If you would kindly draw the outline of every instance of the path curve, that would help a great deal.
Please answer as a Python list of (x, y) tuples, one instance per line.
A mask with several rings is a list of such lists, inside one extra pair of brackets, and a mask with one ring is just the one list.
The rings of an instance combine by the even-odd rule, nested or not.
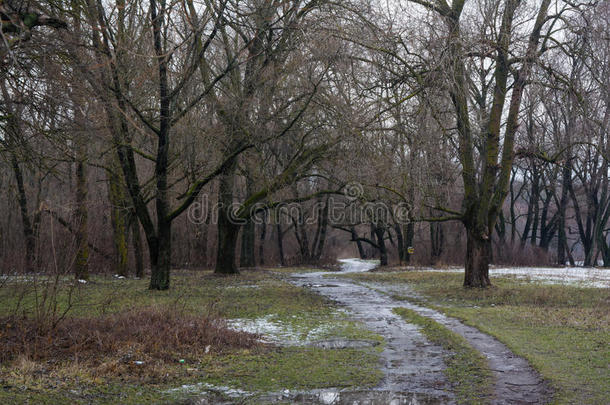
[[(431, 403), (448, 404), (456, 403), (450, 385), (443, 373), (445, 366), (443, 362), (444, 352), (442, 348), (429, 342), (419, 331), (418, 327), (407, 323), (391, 311), (394, 307), (408, 308), (443, 325), (464, 337), (472, 346), (486, 357), (496, 380), (494, 404), (543, 404), (548, 402), (551, 396), (549, 388), (526, 360), (515, 355), (503, 343), (473, 327), (465, 325), (458, 320), (444, 315), (437, 311), (406, 301), (392, 300), (391, 295), (398, 293), (407, 297), (416, 295), (406, 286), (354, 282), (347, 279), (329, 278), (332, 272), (296, 273), (292, 278), (292, 282), (300, 286), (308, 287), (346, 307), (355, 319), (364, 323), (368, 328), (384, 337), (387, 345), (381, 355), (385, 377), (382, 383), (376, 390), (396, 394), (394, 403)], [(352, 259), (342, 259), (342, 273), (365, 272), (377, 266), (375, 262)], [(347, 403), (339, 395), (332, 404)], [(404, 402), (410, 394), (414, 401)]]

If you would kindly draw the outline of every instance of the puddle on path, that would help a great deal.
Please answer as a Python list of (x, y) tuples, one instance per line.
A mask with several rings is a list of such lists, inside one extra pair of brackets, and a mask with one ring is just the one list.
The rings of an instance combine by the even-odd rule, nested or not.
[(280, 392), (260, 393), (254, 393), (231, 389), (227, 387), (215, 386), (208, 384), (196, 384), (173, 389), (172, 392), (181, 391), (188, 394), (197, 394), (180, 402), (182, 404), (204, 405), (211, 404), (267, 404), (280, 403), (303, 404), (340, 405), (440, 405), (454, 402), (430, 395), (404, 392), (373, 390), (327, 389), (321, 389), (305, 391), (295, 390), (285, 390)]
[[(439, 346), (432, 344), (422, 335), (417, 326), (407, 323), (391, 310), (396, 307), (405, 307), (413, 310), (424, 316), (431, 318), (466, 338), (472, 346), (486, 356), (496, 379), (494, 404), (511, 404), (544, 403), (549, 396), (549, 391), (538, 375), (525, 360), (513, 354), (505, 345), (474, 328), (465, 325), (436, 311), (404, 301), (395, 301), (390, 296), (398, 293), (406, 297), (416, 297), (407, 286), (385, 286), (381, 284), (356, 283), (349, 280), (323, 278), (334, 272), (296, 273), (291, 279), (295, 285), (307, 287), (337, 302), (345, 308), (353, 320), (362, 322), (372, 331), (384, 337), (385, 345), (381, 355), (381, 368), (385, 376), (381, 384), (372, 390), (328, 389), (304, 391), (286, 391), (261, 394), (239, 392), (239, 403), (279, 403), (341, 405), (345, 404), (372, 405), (427, 404), (455, 404), (455, 399), (449, 382), (443, 373), (445, 366), (443, 359), (446, 352)], [(376, 267), (377, 262), (354, 259), (342, 259), (343, 273), (364, 272)], [(224, 402), (205, 402), (214, 400), (209, 395), (228, 394), (230, 387), (202, 387), (201, 395), (192, 403), (203, 404)], [(329, 349), (336, 345), (349, 344), (360, 345), (363, 341), (327, 340), (312, 344), (328, 345)]]
[[(445, 352), (440, 346), (430, 343), (420, 331), (418, 327), (407, 323), (391, 310), (400, 303), (394, 303), (385, 295), (362, 285), (356, 284), (348, 280), (331, 280), (327, 283), (320, 283), (318, 279), (327, 274), (310, 273), (300, 275), (292, 281), (298, 285), (310, 288), (322, 295), (327, 296), (345, 307), (353, 320), (362, 322), (368, 329), (384, 337), (385, 345), (381, 355), (381, 369), (385, 376), (382, 382), (371, 395), (383, 397), (371, 402), (357, 402), (361, 403), (389, 403), (383, 393), (392, 393), (401, 394), (396, 399), (398, 404), (426, 398), (427, 403), (453, 403), (454, 399), (450, 383), (442, 372), (446, 368), (443, 359)], [(342, 261), (350, 272), (367, 271), (375, 267), (376, 263), (349, 259)], [(354, 399), (358, 399), (359, 392)]]
[[(392, 312), (392, 308), (403, 307), (411, 309), (422, 315), (432, 319), (464, 337), (472, 346), (486, 357), (496, 380), (494, 404), (510, 404), (545, 403), (550, 396), (549, 388), (527, 362), (510, 351), (504, 344), (472, 327), (464, 325), (456, 319), (448, 317), (436, 311), (405, 301), (395, 301), (390, 296), (398, 293), (406, 297), (418, 297), (409, 287), (369, 283), (356, 283), (349, 280), (326, 279), (326, 282), (339, 286), (334, 288), (312, 287), (315, 291), (332, 299), (348, 308), (356, 320), (360, 320), (375, 332), (386, 338), (387, 346), (381, 356), (385, 363), (383, 369), (386, 376), (380, 389), (389, 391), (421, 393), (436, 396), (440, 400), (454, 401), (450, 387), (442, 372), (445, 368), (442, 359), (443, 350), (429, 343), (419, 332), (417, 327), (406, 323)], [(348, 272), (362, 272), (370, 270), (370, 264), (356, 259), (342, 260)], [(298, 274), (299, 279), (293, 281), (298, 285), (315, 284), (316, 279), (330, 273), (310, 275)]]

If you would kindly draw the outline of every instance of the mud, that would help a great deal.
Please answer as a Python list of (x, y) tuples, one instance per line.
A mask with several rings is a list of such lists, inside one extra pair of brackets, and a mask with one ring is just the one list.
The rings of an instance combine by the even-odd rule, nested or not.
[[(382, 369), (386, 376), (383, 382), (377, 389), (381, 391), (421, 394), (436, 398), (441, 403), (452, 403), (454, 399), (448, 382), (443, 373), (443, 349), (428, 342), (415, 326), (406, 323), (391, 311), (396, 307), (403, 307), (411, 309), (423, 316), (431, 318), (464, 337), (472, 346), (486, 357), (496, 380), (493, 404), (541, 404), (549, 401), (551, 393), (548, 387), (527, 361), (511, 352), (504, 344), (472, 327), (463, 324), (456, 319), (448, 317), (434, 310), (414, 304), (408, 301), (396, 301), (390, 296), (398, 294), (404, 297), (418, 297), (406, 286), (400, 286), (369, 283), (357, 283), (347, 280), (329, 278), (329, 273), (297, 274), (293, 281), (295, 284), (308, 287), (346, 307), (356, 320), (364, 322), (370, 329), (384, 337), (387, 343), (382, 355), (383, 362)], [(369, 271), (375, 264), (352, 259), (342, 260), (345, 272)], [(319, 279), (326, 275), (324, 283)]]
[[(485, 356), (496, 380), (494, 404), (539, 404), (549, 402), (552, 393), (549, 387), (529, 364), (526, 360), (514, 354), (507, 346), (490, 336), (473, 327), (465, 325), (455, 318), (448, 317), (434, 310), (405, 301), (399, 301), (399, 306), (411, 309), (421, 315), (432, 319), (465, 338), (470, 344), (474, 348)], [(385, 291), (389, 294), (399, 294), (403, 297), (418, 297), (408, 286), (399, 287), (376, 284), (369, 285), (378, 290)]]
[(361, 348), (378, 346), (380, 343), (376, 341), (362, 340), (336, 339), (325, 340), (317, 341), (310, 343), (310, 346), (327, 349), (333, 349), (356, 348)]
[[(392, 309), (398, 307), (410, 308), (423, 316), (431, 318), (464, 337), (472, 346), (486, 357), (495, 378), (495, 384), (493, 404), (541, 404), (549, 402), (551, 392), (548, 387), (526, 361), (512, 353), (506, 346), (490, 336), (438, 312), (408, 301), (408, 297), (417, 298), (416, 294), (406, 285), (394, 285), (371, 283), (361, 283), (339, 278), (332, 278), (337, 272), (297, 273), (290, 278), (294, 284), (309, 288), (333, 300), (345, 308), (354, 320), (363, 322), (370, 330), (382, 336), (385, 340), (380, 366), (385, 376), (378, 386), (369, 390), (347, 389), (324, 389), (304, 391), (285, 390), (280, 392), (260, 393), (235, 392), (227, 387), (202, 386), (201, 395), (189, 403), (205, 404), (212, 403), (236, 403), (220, 400), (224, 396), (234, 397), (240, 403), (274, 403), (348, 405), (416, 405), (455, 404), (456, 400), (449, 382), (443, 372), (446, 368), (443, 359), (447, 353), (439, 346), (430, 343), (415, 325), (406, 323), (401, 317), (393, 313)], [(310, 344), (328, 348), (369, 347), (377, 342), (335, 339), (315, 341)], [(346, 259), (342, 261), (342, 273), (367, 272), (377, 266), (375, 262)], [(398, 301), (391, 298), (397, 294), (406, 299)]]

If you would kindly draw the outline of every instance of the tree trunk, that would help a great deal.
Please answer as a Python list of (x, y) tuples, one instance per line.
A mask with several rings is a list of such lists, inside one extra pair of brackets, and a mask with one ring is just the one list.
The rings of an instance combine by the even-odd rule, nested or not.
[(111, 222), (113, 230), (113, 241), (115, 253), (116, 267), (116, 272), (121, 276), (128, 277), (128, 210), (124, 186), (122, 179), (118, 172), (113, 172), (120, 169), (117, 165), (112, 164), (112, 172), (108, 172), (108, 189), (109, 199), (111, 206)]
[[(240, 267), (256, 267), (255, 252), (256, 229), (255, 224), (252, 218), (248, 218), (242, 226), (240, 257)], [(253, 181), (246, 175), (246, 190), (247, 194), (246, 201), (253, 193)]]
[(34, 271), (35, 265), (35, 256), (36, 242), (35, 235), (32, 224), (30, 220), (27, 204), (27, 195), (25, 189), (22, 172), (16, 157), (13, 153), (10, 159), (17, 184), (18, 194), (18, 200), (20, 209), (22, 224), (22, 228), (25, 242), (26, 266), (26, 271), (30, 272)]
[(405, 249), (404, 256), (405, 263), (410, 263), (410, 260), (412, 255), (409, 251), (409, 248), (413, 246), (413, 242), (415, 235), (415, 223), (413, 222), (409, 222), (406, 227), (404, 245)]
[(285, 264), (284, 252), (283, 245), (283, 233), (281, 228), (281, 224), (279, 222), (276, 224), (277, 240), (279, 257), (281, 266), (284, 266)]
[[(87, 160), (87, 126), (87, 122), (84, 111), (84, 105), (86, 105), (86, 101), (83, 96), (83, 89), (81, 83), (73, 83), (71, 98), (74, 114), (74, 122), (77, 130), (75, 131), (73, 140), (75, 148), (74, 152), (76, 159), (76, 193), (75, 197), (76, 207), (75, 215), (76, 223), (76, 238), (77, 250), (74, 265), (74, 274), (77, 279), (88, 279), (89, 275), (89, 268), (88, 218), (87, 195), (88, 191), (86, 166)], [(81, 14), (80, 9), (75, 8), (74, 30), (77, 35), (81, 33)]]
[(201, 205), (201, 210), (206, 210), (205, 214), (206, 216), (204, 221), (202, 221), (196, 225), (195, 250), (196, 248), (195, 259), (200, 261), (203, 266), (208, 266), (208, 237), (210, 226), (211, 218), (213, 214), (212, 211), (212, 204), (208, 201), (208, 197), (205, 195), (205, 204)]
[(221, 274), (240, 274), (236, 264), (236, 247), (239, 230), (239, 226), (233, 224), (225, 213), (219, 213), (218, 228), (218, 244), (216, 264), (214, 273)]
[(320, 214), (321, 217), (316, 236), (312, 250), (313, 250), (314, 261), (318, 262), (321, 258), (326, 240), (327, 230), (328, 225), (329, 205), (328, 197)]
[(303, 220), (302, 209), (299, 205), (298, 208), (298, 218), (293, 220), (294, 229), (295, 237), (299, 246), (300, 253), (301, 257), (301, 263), (311, 263), (311, 253), (309, 247), (309, 240), (305, 223)]
[(431, 259), (432, 263), (436, 263), (440, 258), (442, 254), (444, 241), (444, 234), (442, 224), (438, 223), (431, 222), (429, 226), (430, 226), (431, 247)]
[(138, 219), (135, 215), (131, 217), (132, 238), (132, 242), (134, 255), (135, 267), (135, 278), (143, 278), (144, 274), (144, 269), (143, 250), (141, 238), (140, 225)]
[(255, 223), (250, 219), (248, 219), (245, 225), (242, 226), (241, 250), (240, 259), (240, 267), (256, 267), (255, 254)]
[(529, 235), (532, 228), (537, 222), (537, 216), (534, 220), (534, 213), (538, 211), (538, 200), (539, 196), (537, 191), (538, 189), (537, 183), (538, 179), (536, 176), (537, 171), (533, 171), (532, 173), (530, 195), (528, 200), (528, 204), (526, 217), (526, 221), (520, 243), (520, 247), (524, 248), (529, 237), (535, 245), (536, 235), (535, 237), (536, 230), (533, 231), (534, 235), (533, 238)]
[(77, 251), (74, 266), (74, 274), (77, 279), (88, 279), (89, 275), (88, 262), (89, 264), (88, 225), (87, 190), (86, 167), (86, 149), (83, 140), (76, 140), (79, 144), (77, 147), (77, 156), (78, 160), (76, 166), (76, 209), (75, 216), (77, 224), (76, 228), (77, 230), (76, 235)]
[(259, 262), (261, 266), (265, 264), (264, 255), (264, 247), (266, 236), (267, 227), (266, 220), (267, 217), (266, 210), (263, 214), (263, 222), (261, 225), (261, 230), (259, 244)]
[(221, 176), (219, 182), (219, 190), (218, 235), (218, 242), (215, 268), (214, 273), (219, 274), (238, 274), (239, 272), (236, 262), (236, 251), (237, 239), (240, 227), (231, 216), (231, 212), (233, 201), (234, 173), (235, 168), (235, 162), (227, 168)]
[(385, 228), (381, 227), (375, 227), (375, 234), (377, 241), (378, 251), (379, 249), (380, 265), (383, 266), (388, 266), (388, 260), (387, 249), (385, 243), (384, 237), (385, 233)]
[(362, 242), (359, 238), (356, 231), (354, 226), (350, 226), (351, 236), (351, 240), (356, 242), (359, 254), (360, 259), (366, 259), (367, 257), (366, 252), (362, 244)]
[(159, 236), (148, 241), (151, 266), (151, 277), (149, 289), (154, 290), (165, 290), (169, 289), (170, 283), (171, 251), (171, 227), (167, 226), (159, 226)]
[(400, 265), (401, 264), (403, 263), (405, 258), (404, 255), (406, 252), (406, 248), (404, 244), (403, 236), (401, 228), (399, 224), (396, 224), (394, 227), (396, 233), (397, 239), (397, 248), (399, 260)]
[(557, 250), (557, 265), (564, 266), (566, 262), (566, 253), (567, 239), (565, 229), (565, 213), (561, 213), (560, 223), (558, 231)]
[(485, 288), (491, 286), (489, 275), (489, 267), (491, 255), (491, 240), (476, 234), (467, 228), (467, 245), (464, 286), (469, 287)]

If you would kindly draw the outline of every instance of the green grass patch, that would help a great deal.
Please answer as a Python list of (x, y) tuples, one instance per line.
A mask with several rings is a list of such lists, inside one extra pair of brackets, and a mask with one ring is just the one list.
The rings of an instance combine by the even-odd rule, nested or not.
[(586, 288), (569, 285), (552, 285), (529, 280), (506, 277), (492, 279), (495, 286), (486, 290), (462, 288), (463, 275), (454, 273), (420, 272), (409, 271), (400, 273), (384, 273), (355, 275), (356, 280), (395, 283), (406, 283), (425, 298), (426, 304), (451, 316), (456, 317), (505, 343), (515, 353), (527, 359), (556, 390), (553, 404), (607, 404), (610, 397), (610, 298), (610, 289)]
[(458, 403), (465, 404), (485, 404), (490, 403), (493, 387), (493, 379), (486, 360), (478, 351), (471, 347), (463, 337), (455, 333), (431, 319), (421, 316), (414, 311), (406, 308), (396, 308), (392, 310), (408, 322), (420, 326), (423, 333), (431, 342), (439, 345), (450, 353), (444, 359), (447, 366), (445, 373), (454, 388)]
[(527, 305), (523, 306), (506, 305), (496, 308), (471, 308), (447, 307), (441, 308), (446, 314), (461, 319), (467, 324), (474, 326), (504, 342), (515, 353), (526, 358), (558, 391), (553, 403), (560, 404), (607, 404), (610, 397), (610, 329), (599, 327), (599, 319), (589, 311), (582, 311), (566, 309), (556, 309), (549, 311)]
[[(266, 271), (246, 271), (237, 276), (218, 277), (207, 271), (196, 272), (186, 271), (175, 271), (172, 275), (172, 284), (170, 290), (153, 292), (148, 290), (148, 280), (120, 279), (109, 277), (94, 276), (87, 284), (76, 283), (70, 279), (61, 280), (56, 292), (57, 313), (61, 313), (69, 307), (71, 316), (98, 316), (110, 313), (123, 311), (127, 308), (150, 306), (173, 306), (193, 313), (214, 312), (223, 317), (230, 318), (254, 318), (271, 313), (282, 315), (290, 314), (300, 311), (305, 312), (328, 313), (332, 310), (325, 304), (324, 299), (309, 291), (292, 285), (273, 273)], [(35, 283), (12, 282), (0, 287), (0, 315), (21, 314), (33, 315), (38, 311), (44, 295), (49, 293), (43, 282)]]
[(231, 356), (217, 357), (211, 357), (203, 363), (203, 369), (208, 376), (206, 380), (218, 385), (232, 385), (248, 391), (274, 391), (286, 388), (295, 389), (308, 389), (334, 387), (360, 387), (364, 388), (376, 385), (383, 376), (378, 367), (377, 357), (373, 351), (356, 349), (329, 350), (310, 347), (303, 348), (285, 347), (265, 353), (237, 353)]
[(290, 266), (288, 267), (273, 267), (267, 268), (264, 270), (272, 271), (278, 273), (284, 274), (307, 273), (315, 273), (323, 271), (332, 271), (330, 270), (321, 268), (317, 268), (308, 266)]
[[(78, 351), (60, 361), (52, 359), (18, 358), (0, 365), (0, 403), (176, 403), (193, 394), (171, 389), (185, 385), (210, 384), (228, 385), (256, 392), (271, 389), (285, 389), (358, 386), (367, 387), (376, 384), (382, 376), (377, 369), (378, 352), (382, 345), (370, 348), (354, 349), (323, 349), (306, 346), (277, 347), (265, 346), (250, 349), (214, 348), (204, 355), (202, 347), (171, 352), (171, 358), (143, 358), (140, 352), (130, 353), (130, 348), (88, 359), (78, 358)], [(339, 338), (382, 341), (381, 337), (369, 331), (361, 324), (352, 321), (329, 300), (305, 288), (296, 287), (285, 280), (285, 276), (274, 271), (244, 271), (240, 276), (218, 277), (209, 272), (173, 271), (170, 291), (148, 291), (148, 281), (95, 276), (86, 284), (77, 283), (66, 277), (53, 286), (42, 281), (34, 283), (16, 280), (5, 283), (0, 289), (0, 317), (24, 316), (31, 320), (49, 313), (61, 314), (68, 309), (67, 318), (104, 319), (144, 308), (161, 308), (170, 313), (236, 319), (256, 320), (263, 318), (293, 331), (300, 339), (309, 340), (313, 333), (316, 339)], [(143, 366), (135, 366), (133, 360), (146, 360)], [(185, 363), (178, 363), (179, 358), (185, 359)]]

